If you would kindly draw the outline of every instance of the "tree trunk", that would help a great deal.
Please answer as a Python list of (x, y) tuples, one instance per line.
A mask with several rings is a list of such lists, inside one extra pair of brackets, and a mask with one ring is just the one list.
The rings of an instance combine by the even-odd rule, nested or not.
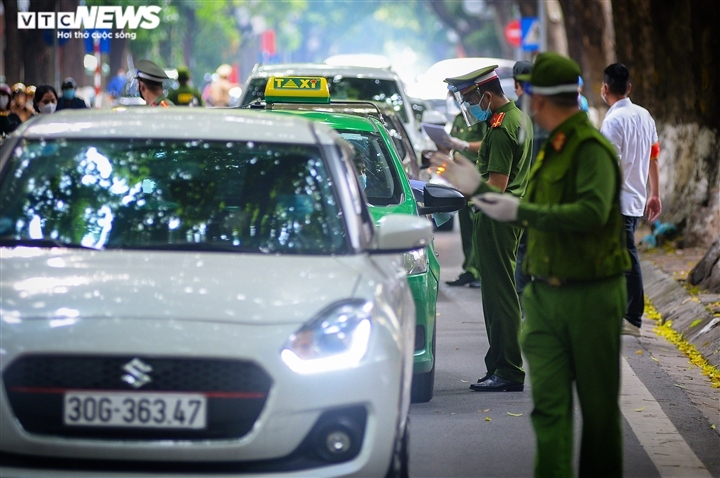
[(599, 109), (604, 113), (605, 107), (600, 95), (603, 69), (610, 63), (614, 56), (612, 36), (613, 28), (612, 24), (608, 21), (611, 17), (610, 6), (604, 0), (559, 0), (565, 21), (565, 29), (567, 33), (569, 56), (579, 63), (581, 68), (584, 84), (582, 92), (591, 106)]
[(717, 128), (720, 123), (720, 93), (716, 90), (720, 80), (720, 37), (715, 30), (720, 22), (720, 3), (689, 0), (677, 0), (670, 2), (653, 2), (649, 0), (613, 0), (612, 4), (618, 61), (628, 66), (632, 82), (631, 99), (647, 108), (656, 119), (661, 146), (660, 165), (661, 196), (663, 204), (662, 222), (671, 222), (683, 228), (684, 238), (682, 245), (708, 247), (720, 232), (720, 136)]
[(699, 286), (711, 292), (720, 293), (720, 234), (718, 236), (704, 257), (696, 265), (691, 271), (688, 276), (688, 283)]

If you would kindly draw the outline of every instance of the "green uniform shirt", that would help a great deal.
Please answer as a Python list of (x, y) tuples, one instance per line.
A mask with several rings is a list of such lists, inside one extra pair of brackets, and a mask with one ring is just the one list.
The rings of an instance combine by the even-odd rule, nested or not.
[(600, 279), (621, 274), (630, 267), (630, 259), (624, 243), (623, 221), (619, 210), (620, 170), (614, 148), (589, 121), (586, 113), (581, 111), (569, 118), (552, 132), (540, 151), (530, 175), (526, 196), (519, 206), (517, 222), (529, 228), (527, 256), (524, 265), (524, 272), (531, 275), (562, 281)]
[[(462, 114), (458, 114), (454, 119), (451, 129), (450, 135), (461, 140), (469, 142), (468, 143), (482, 141), (487, 129), (487, 122), (479, 122), (472, 126), (468, 127), (466, 122)], [(460, 151), (461, 154), (471, 161), (476, 162), (477, 160), (477, 154), (467, 151)]]
[(174, 104), (173, 102), (169, 100), (167, 96), (163, 93), (164, 94), (159, 95), (153, 102), (148, 105), (151, 106), (159, 106), (164, 107), (173, 106)]
[(198, 90), (186, 84), (187, 85), (182, 85), (175, 89), (169, 92), (168, 97), (175, 105), (186, 106), (193, 104), (193, 106), (203, 106), (202, 96)]
[(528, 116), (519, 110), (513, 101), (510, 101), (496, 110), (488, 122), (488, 129), (485, 135), (479, 152), (477, 164), (480, 174), (486, 182), (490, 173), (499, 173), (509, 177), (506, 191), (518, 197), (523, 197), (527, 184), (532, 152), (532, 124)]

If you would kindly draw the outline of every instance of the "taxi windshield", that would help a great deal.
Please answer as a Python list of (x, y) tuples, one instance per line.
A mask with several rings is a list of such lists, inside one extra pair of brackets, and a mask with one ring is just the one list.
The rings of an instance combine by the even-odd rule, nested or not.
[[(332, 100), (352, 100), (371, 101), (388, 105), (401, 116), (403, 122), (407, 122), (408, 118), (403, 101), (403, 97), (395, 81), (372, 78), (360, 78), (337, 75), (326, 77)], [(241, 106), (245, 106), (258, 99), (264, 99), (267, 78), (256, 77), (252, 79), (246, 87), (248, 91)]]
[(35, 245), (57, 244), (98, 249), (126, 249), (216, 251), (321, 255), (347, 253), (346, 232), (339, 204), (333, 192), (333, 183), (317, 147), (269, 143), (160, 140), (119, 139), (72, 139), (53, 141), (24, 141), (16, 146), (0, 179), (0, 245)]
[(354, 162), (356, 170), (361, 179), (361, 184), (364, 184), (366, 197), (370, 205), (381, 206), (396, 205), (403, 201), (402, 190), (397, 168), (393, 166), (393, 161), (389, 151), (381, 137), (377, 134), (354, 131), (347, 131), (339, 130), (340, 135), (346, 140), (351, 143), (354, 149)]

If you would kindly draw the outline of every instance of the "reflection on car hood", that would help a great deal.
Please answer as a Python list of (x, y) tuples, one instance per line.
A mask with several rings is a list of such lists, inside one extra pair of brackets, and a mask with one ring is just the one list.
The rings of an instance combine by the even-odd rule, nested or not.
[(157, 318), (272, 324), (305, 322), (326, 305), (340, 299), (352, 297), (361, 277), (359, 268), (364, 256), (333, 257), (319, 256), (295, 256), (166, 252), (95, 251), (27, 248), (2, 249), (2, 275), (0, 283), (0, 318), (9, 323), (32, 318), (47, 319), (82, 317)]

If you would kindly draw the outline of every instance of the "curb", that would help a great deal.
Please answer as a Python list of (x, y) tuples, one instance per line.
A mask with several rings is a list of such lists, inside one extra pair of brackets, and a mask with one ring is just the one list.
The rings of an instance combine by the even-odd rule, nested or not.
[(683, 336), (689, 343), (693, 344), (700, 354), (714, 367), (720, 369), (720, 317), (715, 316), (697, 299), (691, 295), (671, 277), (647, 260), (641, 260), (644, 290), (646, 295), (658, 312), (662, 315), (663, 321), (672, 321), (672, 328)]

